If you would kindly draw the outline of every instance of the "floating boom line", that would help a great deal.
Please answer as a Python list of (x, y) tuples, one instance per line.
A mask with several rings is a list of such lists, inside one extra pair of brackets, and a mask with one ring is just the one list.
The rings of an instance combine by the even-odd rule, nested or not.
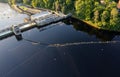
[(103, 41), (105, 42), (101, 41), (96, 42), (98, 41), (91, 41), (89, 42), (78, 42), (70, 43), (58, 44), (51, 44), (47, 46), (50, 47), (62, 47), (73, 46), (82, 45), (86, 45), (99, 44), (113, 44), (120, 43), (120, 41)]
[(87, 45), (100, 44), (119, 44), (120, 42), (120, 41), (116, 41), (118, 40), (114, 41), (87, 41), (89, 42), (85, 41), (78, 42), (68, 43), (62, 43), (64, 44), (57, 43), (53, 44), (40, 42), (35, 41), (28, 39), (23, 38), (24, 40), (29, 42), (33, 44), (34, 45), (38, 45), (50, 47), (63, 47), (74, 46), (83, 45)]

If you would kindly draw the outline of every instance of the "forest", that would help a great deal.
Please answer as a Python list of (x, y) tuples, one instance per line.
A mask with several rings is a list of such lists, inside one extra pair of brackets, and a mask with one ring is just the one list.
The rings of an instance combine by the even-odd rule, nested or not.
[(67, 13), (72, 13), (74, 17), (79, 18), (79, 19), (84, 21), (98, 28), (112, 30), (120, 30), (120, 15), (119, 17), (120, 13), (118, 11), (117, 6), (117, 2), (118, 4), (117, 0), (13, 0), (13, 2), (22, 2), (23, 4), (30, 5), (33, 7), (37, 7), (50, 9), (53, 10), (60, 11), (66, 14)]

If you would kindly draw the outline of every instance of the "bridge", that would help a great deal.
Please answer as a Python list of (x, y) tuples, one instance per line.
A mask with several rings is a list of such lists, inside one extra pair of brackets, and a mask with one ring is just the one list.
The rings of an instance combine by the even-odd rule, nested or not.
[(0, 31), (0, 40), (2, 40), (3, 39), (11, 36), (14, 35), (18, 37), (22, 35), (22, 32), (26, 31), (32, 28), (39, 27), (41, 27), (52, 24), (53, 23), (55, 23), (68, 18), (71, 17), (71, 14), (68, 14), (66, 15), (60, 12), (59, 13), (54, 11), (44, 10), (35, 14), (30, 15), (29, 20), (28, 18), (27, 22), (16, 25), (14, 25), (14, 24), (9, 27), (4, 29)]

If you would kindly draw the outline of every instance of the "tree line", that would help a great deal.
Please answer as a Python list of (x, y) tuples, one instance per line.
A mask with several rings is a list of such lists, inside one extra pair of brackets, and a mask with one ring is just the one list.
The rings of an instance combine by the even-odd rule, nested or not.
[[(88, 21), (96, 25), (101, 28), (113, 29), (117, 30), (115, 29), (120, 29), (120, 19), (117, 7), (116, 8), (117, 4), (116, 0), (16, 0), (18, 2), (22, 2), (24, 4), (31, 5), (32, 7), (36, 7), (45, 8), (53, 10), (60, 11), (64, 13), (66, 13), (70, 12), (76, 17), (82, 20)], [(14, 1), (16, 1), (14, 0), (12, 0)], [(104, 2), (101, 2), (102, 1)]]

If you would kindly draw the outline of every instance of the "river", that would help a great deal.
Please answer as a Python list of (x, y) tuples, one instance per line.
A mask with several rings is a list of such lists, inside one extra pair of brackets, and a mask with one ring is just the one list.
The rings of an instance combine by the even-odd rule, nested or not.
[[(47, 27), (39, 28), (35, 28), (30, 30), (23, 33), (22, 34), (23, 39), (20, 41), (17, 40), (15, 36), (12, 36), (8, 38), (1, 40), (0, 41), (0, 77), (120, 77), (120, 73), (119, 75), (120, 69), (120, 40), (119, 33), (116, 33), (98, 30), (95, 29), (90, 27), (84, 23), (79, 21), (75, 19), (71, 19), (71, 21), (58, 22), (58, 23), (46, 26)], [(13, 10), (6, 4), (0, 3), (0, 29), (2, 29), (9, 26), (14, 24), (18, 24), (23, 22), (23, 19), (27, 17), (27, 15), (21, 14), (19, 14)]]
[[(24, 18), (28, 18), (28, 16), (24, 14), (20, 14), (12, 9), (11, 8), (8, 4), (4, 3), (0, 3), (0, 23), (1, 27), (0, 25), (0, 30), (3, 29), (12, 25), (16, 25), (24, 22)], [(10, 22), (13, 21), (15, 22)], [(4, 7), (4, 8), (3, 9), (3, 7)], [(6, 22), (7, 21), (9, 22)]]

